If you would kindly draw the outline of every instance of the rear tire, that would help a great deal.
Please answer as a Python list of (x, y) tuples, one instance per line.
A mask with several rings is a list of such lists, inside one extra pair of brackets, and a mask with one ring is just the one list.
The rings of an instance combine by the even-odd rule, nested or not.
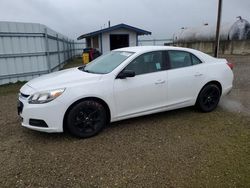
[(198, 99), (197, 97), (196, 106), (199, 107), (197, 108), (203, 112), (210, 112), (214, 110), (217, 106), (220, 100), (221, 94), (221, 92), (219, 88), (216, 84), (209, 84), (205, 86), (204, 87), (199, 94)]
[(70, 133), (75, 136), (81, 138), (88, 138), (97, 135), (105, 126), (107, 122), (107, 115), (104, 106), (96, 101), (92, 100), (87, 100), (79, 103), (72, 107), (68, 114), (67, 119), (67, 127)]

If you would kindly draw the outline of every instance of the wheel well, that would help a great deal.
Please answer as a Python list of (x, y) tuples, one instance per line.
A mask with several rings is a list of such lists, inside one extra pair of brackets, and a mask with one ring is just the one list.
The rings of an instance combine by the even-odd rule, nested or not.
[(211, 81), (205, 84), (200, 90), (198, 95), (197, 96), (195, 105), (196, 103), (197, 105), (197, 101), (200, 94), (204, 87), (210, 84), (214, 84), (218, 86), (220, 90), (220, 94), (222, 94), (222, 87), (220, 83), (220, 82), (213, 80), (215, 81)]
[(198, 100), (198, 98), (200, 93), (204, 87), (210, 84), (214, 84), (218, 86), (220, 91), (220, 94), (222, 94), (222, 87), (220, 83), (221, 82), (215, 81), (211, 81), (207, 83), (201, 88), (201, 89), (197, 97)]
[(202, 89), (207, 85), (212, 84), (214, 84), (218, 86), (220, 90), (220, 94), (222, 94), (222, 84), (221, 86), (220, 82), (216, 81), (211, 81), (207, 83)]
[(89, 100), (93, 100), (97, 102), (98, 102), (103, 105), (106, 111), (107, 115), (107, 123), (109, 123), (111, 118), (111, 113), (109, 108), (106, 102), (99, 98), (95, 97), (88, 97), (86, 98), (80, 99), (72, 104), (71, 104), (67, 110), (64, 115), (63, 124), (63, 129), (64, 131), (67, 130), (66, 121), (67, 121), (67, 117), (69, 112), (73, 107), (74, 106), (79, 103), (83, 101)]

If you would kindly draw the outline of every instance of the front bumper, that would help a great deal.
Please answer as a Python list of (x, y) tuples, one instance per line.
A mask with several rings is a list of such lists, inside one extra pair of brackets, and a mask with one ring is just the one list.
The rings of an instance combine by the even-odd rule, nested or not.
[[(48, 103), (42, 104), (30, 104), (29, 105), (27, 97), (25, 100), (23, 97), (19, 97), (18, 106), (18, 112), (21, 117), (22, 121), (21, 125), (24, 127), (34, 130), (44, 132), (50, 133), (57, 132), (63, 132), (63, 120), (65, 111), (64, 109), (64, 105), (60, 102), (55, 100)], [(32, 125), (29, 123), (35, 120), (44, 121), (43, 127), (38, 124), (34, 123)]]

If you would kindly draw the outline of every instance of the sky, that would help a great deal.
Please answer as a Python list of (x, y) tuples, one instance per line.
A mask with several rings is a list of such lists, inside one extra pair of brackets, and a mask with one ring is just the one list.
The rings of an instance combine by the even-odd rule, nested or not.
[[(144, 29), (152, 32), (151, 39), (165, 39), (172, 38), (173, 34), (178, 31), (181, 27), (197, 27), (207, 23), (210, 25), (216, 25), (218, 0), (0, 0), (0, 21), (4, 21), (27, 22), (44, 24), (52, 29), (73, 39), (75, 39), (79, 36), (86, 33), (98, 30), (108, 25), (108, 21), (110, 20), (112, 25), (123, 23)], [(236, 16), (241, 16), (249, 21), (250, 21), (250, 0), (223, 0), (222, 23), (236, 21)]]

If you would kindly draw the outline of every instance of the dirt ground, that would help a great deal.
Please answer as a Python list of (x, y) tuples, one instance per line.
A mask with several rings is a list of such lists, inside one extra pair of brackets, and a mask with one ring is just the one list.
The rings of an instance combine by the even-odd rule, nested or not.
[(67, 134), (49, 134), (32, 131), (21, 127), (16, 111), (17, 93), (21, 84), (0, 87), (0, 187), (250, 187), (250, 62), (250, 57), (228, 57), (229, 60), (235, 62), (235, 83), (234, 88), (230, 95), (222, 99), (219, 107), (213, 112), (204, 114), (197, 111), (193, 108), (187, 108), (123, 121), (112, 124), (97, 136), (89, 139), (76, 139)]

